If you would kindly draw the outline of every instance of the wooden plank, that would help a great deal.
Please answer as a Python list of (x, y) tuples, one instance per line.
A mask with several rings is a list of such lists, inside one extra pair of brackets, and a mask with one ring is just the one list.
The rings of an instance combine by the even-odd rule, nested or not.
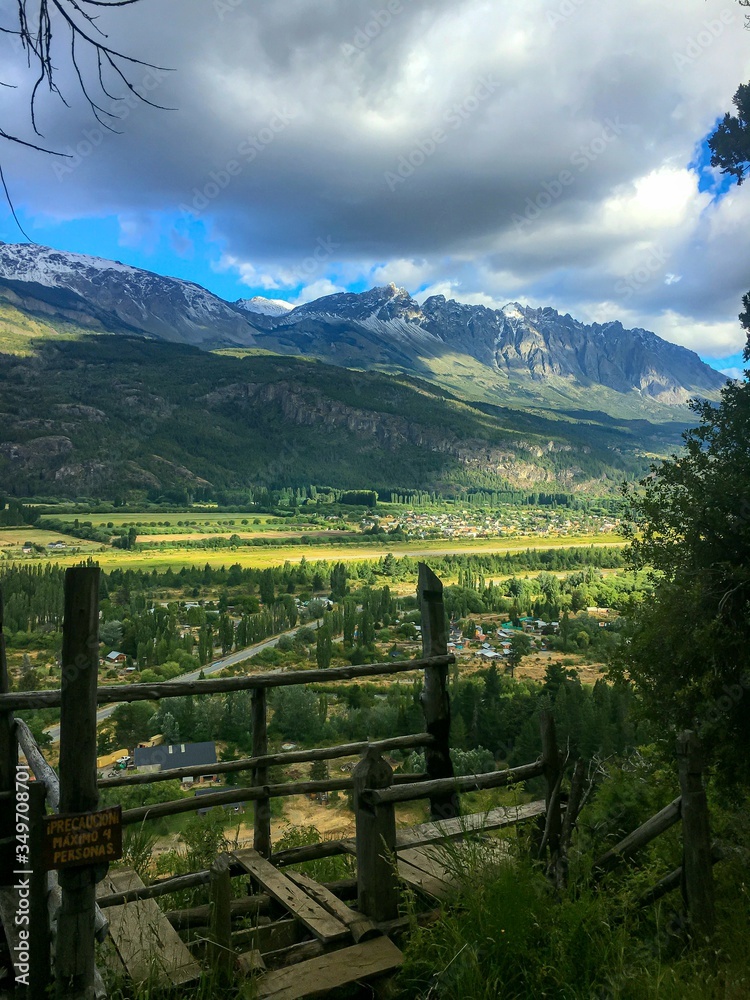
[(514, 807), (498, 807), (486, 813), (472, 814), (440, 822), (430, 822), (410, 828), (397, 831), (396, 844), (399, 853), (405, 848), (440, 842), (447, 839), (456, 839), (468, 834), (500, 829), (545, 814), (545, 802), (541, 800)]
[(593, 866), (595, 877), (609, 870), (664, 832), (680, 820), (682, 797), (678, 797), (670, 803), (603, 855)]
[(259, 950), (262, 955), (289, 947), (300, 942), (307, 932), (296, 919), (286, 918), (272, 923), (248, 928), (233, 932), (232, 939), (234, 947), (243, 947), (248, 946), (250, 950)]
[(312, 898), (332, 914), (349, 928), (356, 943), (377, 936), (381, 933), (372, 921), (362, 914), (352, 909), (325, 887), (308, 876), (302, 873), (290, 871), (286, 875), (301, 888)]
[[(98, 689), (97, 698), (99, 704), (157, 700), (164, 698), (225, 693), (263, 688), (271, 688), (318, 683), (332, 684), (337, 681), (418, 671), (426, 667), (447, 667), (455, 663), (455, 656), (449, 655), (411, 660), (294, 671), (275, 671), (266, 673), (188, 681), (178, 679), (151, 684), (144, 683), (102, 686)], [(58, 707), (61, 703), (59, 690), (52, 689), (32, 692), (14, 692), (3, 695), (0, 704), (4, 711)]]
[(681, 810), (683, 841), (683, 893), (687, 908), (691, 933), (703, 944), (715, 934), (716, 926), (708, 804), (703, 781), (703, 761), (700, 741), (693, 731), (685, 731), (677, 739), (677, 751), (681, 792)]
[(265, 971), (266, 967), (260, 952), (256, 950), (251, 950), (241, 954), (237, 957), (237, 965), (239, 973), (245, 976), (250, 976)]
[[(148, 899), (111, 907), (109, 912), (110, 934), (120, 957), (133, 981), (139, 983), (150, 981), (159, 986), (182, 985), (197, 980), (201, 974), (201, 969), (153, 899)], [(126, 891), (142, 887), (143, 883), (137, 874), (129, 869), (122, 869), (109, 874), (97, 887), (100, 894)]]
[(287, 909), (322, 942), (331, 943), (351, 936), (348, 927), (312, 899), (284, 874), (280, 872), (269, 862), (264, 859), (253, 849), (234, 851), (234, 857), (263, 888), (271, 896)]
[(414, 867), (448, 884), (454, 882), (454, 877), (446, 868), (437, 855), (438, 848), (433, 847), (431, 854), (427, 848), (415, 848), (407, 849), (398, 853), (399, 859), (405, 861)]
[(446, 882), (410, 864), (399, 857), (398, 864), (398, 873), (400, 878), (413, 888), (417, 889), (436, 899), (443, 899), (452, 892), (452, 887)]
[(383, 936), (306, 961), (290, 967), (269, 972), (257, 980), (259, 1000), (300, 1000), (317, 996), (325, 996), (334, 989), (373, 976), (393, 971), (403, 964), (403, 954), (387, 937)]
[[(99, 609), (99, 567), (79, 566), (65, 570), (63, 623), (59, 769), (60, 789), (59, 812), (71, 814), (94, 812), (98, 805), (96, 763), (97, 753), (96, 700), (99, 663), (98, 649)], [(61, 905), (58, 913), (55, 946), (55, 974), (58, 998), (70, 1000), (93, 1000), (95, 993), (95, 903), (96, 870), (94, 866), (60, 870), (58, 877), (61, 893)]]
[(505, 786), (528, 780), (544, 773), (545, 766), (542, 760), (514, 768), (489, 772), (478, 775), (470, 775), (395, 785), (386, 789), (373, 791), (369, 796), (371, 803), (381, 804), (408, 801), (429, 797), (432, 801), (433, 795), (456, 794), (461, 791), (471, 791)]
[[(267, 726), (267, 707), (266, 690), (257, 689), (252, 692), (251, 699), (252, 733), (252, 752), (254, 757), (261, 758), (268, 753)], [(253, 846), (263, 858), (269, 859), (271, 852), (271, 817), (270, 798), (265, 796), (256, 801), (254, 807), (254, 835)], [(253, 785), (264, 786), (268, 784), (268, 766), (258, 765), (253, 771)]]
[[(454, 775), (449, 746), (451, 715), (450, 698), (448, 692), (448, 663), (425, 667), (423, 689), (420, 698), (424, 714), (426, 731), (434, 738), (434, 744), (425, 748), (425, 766), (433, 787), (429, 794), (431, 819), (447, 819), (460, 816), (460, 801), (457, 789), (439, 783), (441, 779), (452, 779)], [(418, 564), (418, 590), (421, 614), (423, 658), (439, 657), (443, 659), (447, 653), (447, 623), (442, 582), (424, 562)]]

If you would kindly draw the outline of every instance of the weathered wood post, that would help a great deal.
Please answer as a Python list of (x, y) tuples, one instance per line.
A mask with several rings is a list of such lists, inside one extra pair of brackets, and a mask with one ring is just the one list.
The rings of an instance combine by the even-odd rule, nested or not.
[(209, 884), (211, 903), (209, 954), (210, 962), (221, 983), (226, 984), (230, 979), (234, 964), (234, 953), (231, 936), (231, 892), (230, 859), (227, 853), (223, 853), (215, 860), (210, 869), (210, 880)]
[(367, 790), (389, 788), (392, 783), (393, 773), (390, 766), (377, 751), (367, 750), (353, 771), (356, 824), (356, 841), (358, 900), (358, 911), (374, 921), (394, 920), (398, 913), (398, 888), (395, 853), (396, 849), (395, 809), (393, 804), (372, 804), (367, 801)]
[(546, 845), (549, 849), (550, 868), (555, 870), (559, 854), (562, 824), (560, 802), (560, 793), (563, 774), (557, 742), (554, 718), (550, 710), (544, 709), (540, 715), (540, 725), (542, 744), (542, 754), (544, 765), (546, 814), (544, 832), (540, 849), (540, 858)]
[[(253, 689), (251, 700), (252, 712), (252, 757), (265, 756), (268, 752), (267, 729), (267, 707), (266, 690), (262, 688)], [(270, 828), (271, 814), (269, 797), (263, 797), (254, 802), (254, 848), (263, 858), (269, 858), (271, 853), (271, 832)], [(268, 783), (268, 768), (264, 766), (253, 769), (253, 785), (264, 786)]]
[(38, 780), (29, 783), (29, 816), (30, 838), (29, 864), (31, 868), (30, 883), (30, 900), (29, 949), (30, 959), (29, 982), (29, 1000), (48, 1000), (48, 988), (51, 983), (51, 939), (49, 921), (48, 892), (48, 875), (43, 858), (43, 828), (45, 812), (46, 790), (44, 783)]
[[(450, 753), (450, 734), (451, 714), (447, 680), (449, 670), (447, 666), (426, 666), (421, 701), (425, 719), (426, 730), (435, 741), (425, 748), (426, 771), (430, 779), (451, 778), (454, 774)], [(422, 644), (422, 657), (447, 656), (447, 631), (442, 582), (425, 563), (419, 563), (418, 589), (421, 612)], [(457, 792), (451, 791), (436, 794), (430, 797), (430, 812), (433, 820), (449, 819), (460, 815), (460, 800)]]
[(695, 936), (704, 940), (711, 937), (715, 931), (714, 893), (708, 805), (702, 778), (703, 764), (700, 742), (694, 732), (685, 731), (677, 739), (677, 750), (679, 774), (681, 789), (681, 813), (683, 836), (683, 866), (682, 887), (691, 933)]
[[(66, 570), (63, 634), (60, 732), (60, 813), (65, 814), (95, 811), (98, 804), (96, 761), (96, 698), (98, 674), (98, 606), (99, 567), (75, 567)], [(95, 867), (61, 869), (59, 876), (62, 898), (58, 919), (55, 956), (57, 996), (69, 1000), (93, 1000), (95, 993)]]
[[(4, 797), (0, 803), (0, 886), (10, 886), (14, 883), (15, 853), (13, 840), (15, 832), (15, 785), (18, 750), (14, 730), (14, 721), (12, 712), (4, 711), (0, 703), (0, 793)], [(0, 590), (0, 695), (8, 693), (10, 689), (10, 680), (7, 665), (3, 627), (4, 615), (2, 590)]]

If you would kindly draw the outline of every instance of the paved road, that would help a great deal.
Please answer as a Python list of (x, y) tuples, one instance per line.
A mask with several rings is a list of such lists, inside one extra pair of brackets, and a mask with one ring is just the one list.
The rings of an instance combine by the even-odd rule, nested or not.
[[(293, 636), (300, 628), (307, 627), (318, 628), (321, 623), (321, 620), (298, 626), (283, 633), (246, 648), (224, 656), (196, 670), (188, 672), (171, 679), (167, 682), (198, 680), (201, 670), (205, 676), (218, 672), (224, 668), (238, 663), (245, 659), (266, 649), (276, 646), (282, 635)], [(118, 703), (102, 706), (97, 712), (97, 725), (111, 716), (117, 707)], [(60, 733), (59, 724), (46, 729), (54, 744), (59, 741)]]

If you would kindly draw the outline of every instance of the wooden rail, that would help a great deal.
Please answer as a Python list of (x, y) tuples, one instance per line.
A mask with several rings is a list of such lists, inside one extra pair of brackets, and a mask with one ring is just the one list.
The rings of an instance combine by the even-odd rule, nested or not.
[[(98, 687), (96, 694), (97, 703), (102, 704), (156, 700), (167, 698), (226, 693), (317, 683), (325, 683), (435, 668), (446, 668), (456, 661), (452, 653), (443, 656), (427, 657), (412, 660), (295, 671), (281, 671), (231, 677), (185, 681), (175, 680), (152, 684), (139, 683)], [(60, 707), (62, 701), (61, 690), (48, 690), (35, 692), (16, 692), (0, 694), (0, 712), (22, 710)]]
[(444, 795), (449, 792), (454, 794), (460, 791), (472, 791), (493, 788), (504, 787), (544, 775), (545, 767), (543, 760), (511, 769), (494, 771), (479, 775), (472, 775), (426, 781), (416, 784), (393, 785), (384, 789), (363, 791), (361, 795), (362, 801), (374, 805), (392, 804), (407, 801)]
[(99, 779), (98, 786), (102, 788), (148, 784), (155, 782), (226, 773), (299, 763), (307, 763), (322, 760), (331, 760), (360, 754), (373, 747), (380, 752), (396, 749), (406, 749), (427, 746), (434, 738), (426, 733), (413, 735), (376, 741), (363, 741), (347, 744), (339, 744), (333, 747), (275, 753), (206, 765), (168, 769), (159, 771)]
[[(123, 826), (148, 820), (211, 808), (215, 806), (233, 805), (251, 801), (258, 802), (268, 798), (310, 794), (320, 794), (333, 791), (350, 791), (354, 789), (353, 777), (338, 779), (328, 779), (316, 781), (304, 781), (245, 787), (236, 787), (199, 796), (195, 796), (124, 810), (122, 814)], [(398, 782), (419, 787), (414, 781), (422, 776), (413, 774), (397, 775)]]
[(595, 862), (594, 870), (602, 874), (612, 869), (624, 860), (639, 850), (680, 820), (681, 797), (678, 797), (624, 838)]

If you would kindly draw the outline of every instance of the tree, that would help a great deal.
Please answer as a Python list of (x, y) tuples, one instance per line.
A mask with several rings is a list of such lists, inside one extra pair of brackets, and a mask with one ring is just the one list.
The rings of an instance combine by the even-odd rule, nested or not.
[(153, 708), (147, 702), (120, 703), (111, 715), (115, 725), (115, 735), (118, 746), (132, 748), (140, 741), (148, 737), (150, 721), (155, 713)]
[(326, 669), (330, 666), (332, 651), (332, 641), (329, 624), (325, 619), (323, 624), (317, 631), (316, 656), (317, 665), (319, 669)]
[(312, 763), (310, 769), (310, 780), (317, 781), (324, 781), (329, 779), (329, 765), (327, 760), (317, 760)]
[(511, 650), (508, 660), (511, 676), (514, 676), (515, 670), (520, 663), (523, 657), (531, 652), (531, 640), (527, 634), (521, 632), (517, 632), (512, 635), (510, 640)]
[[(653, 567), (653, 598), (634, 608), (632, 624), (610, 673), (617, 679), (633, 683), (646, 712), (663, 731), (665, 726), (674, 733), (686, 727), (697, 730), (711, 759), (719, 764), (726, 780), (741, 778), (750, 758), (750, 673), (746, 654), (750, 638), (750, 421), (750, 385), (747, 380), (729, 382), (722, 391), (719, 405), (696, 399), (690, 404), (700, 423), (683, 434), (685, 452), (652, 467), (652, 473), (636, 489), (624, 489), (630, 505), (630, 563), (635, 567)], [(741, 87), (735, 98), (742, 119), (735, 128), (727, 115), (709, 142), (723, 166), (740, 181), (748, 158), (747, 112), (750, 86)], [(750, 294), (746, 294), (740, 319), (746, 332), (750, 334)], [(744, 361), (750, 361), (750, 335), (744, 350)]]
[(342, 561), (336, 564), (331, 572), (331, 597), (333, 601), (338, 601), (342, 600), (348, 590), (347, 583), (348, 576), (346, 566)]
[(720, 167), (721, 172), (736, 177), (739, 186), (750, 166), (750, 83), (739, 86), (732, 101), (737, 110), (737, 116), (726, 113), (722, 121), (708, 141), (708, 145), (712, 152), (711, 166)]
[(99, 636), (101, 642), (106, 646), (113, 648), (117, 648), (122, 641), (123, 635), (123, 629), (122, 622), (115, 620), (111, 620), (100, 623)]

